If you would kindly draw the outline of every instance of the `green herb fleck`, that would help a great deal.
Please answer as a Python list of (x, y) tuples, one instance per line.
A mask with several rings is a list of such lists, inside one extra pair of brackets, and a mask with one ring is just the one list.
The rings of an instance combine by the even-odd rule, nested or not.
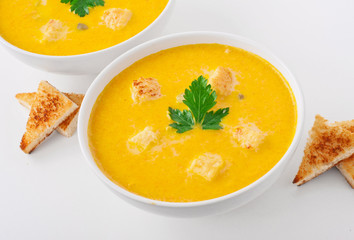
[(70, 10), (81, 17), (83, 17), (88, 14), (89, 14), (89, 8), (92, 8), (98, 6), (104, 6), (105, 3), (104, 0), (61, 0), (61, 3), (70, 4), (71, 6)]
[(197, 124), (201, 125), (201, 128), (205, 130), (210, 129), (214, 130), (223, 129), (220, 125), (222, 118), (229, 114), (229, 108), (222, 108), (215, 111), (208, 111), (215, 106), (217, 97), (216, 92), (211, 89), (211, 85), (207, 83), (207, 79), (201, 76), (192, 82), (188, 89), (185, 90), (183, 103), (188, 106), (189, 110), (183, 110), (183, 111), (169, 107), (169, 115), (174, 122), (175, 123), (170, 124), (171, 127), (176, 129), (178, 133), (183, 133), (192, 129)]

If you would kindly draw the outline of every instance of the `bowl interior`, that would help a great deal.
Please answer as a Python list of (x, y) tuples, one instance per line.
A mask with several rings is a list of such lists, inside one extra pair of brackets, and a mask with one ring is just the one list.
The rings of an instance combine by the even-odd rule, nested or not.
[[(192, 32), (190, 33), (183, 33), (175, 34), (149, 41), (134, 48), (122, 55), (105, 68), (96, 78), (88, 90), (80, 110), (78, 129), (79, 140), (82, 151), (85, 157), (94, 171), (102, 181), (115, 191), (125, 196), (140, 202), (162, 206), (175, 207), (188, 207), (205, 205), (213, 203), (239, 195), (259, 184), (275, 171), (280, 165), (289, 159), (291, 154), (294, 150), (300, 138), (300, 134), (302, 129), (304, 116), (304, 107), (302, 93), (293, 75), (283, 63), (279, 59), (266, 49), (255, 42), (239, 36), (224, 33), (206, 32)], [(91, 154), (88, 143), (87, 129), (91, 111), (96, 99), (110, 81), (123, 70), (138, 60), (152, 54), (168, 48), (191, 44), (198, 44), (201, 43), (215, 43), (233, 46), (249, 51), (265, 59), (281, 72), (289, 84), (295, 96), (297, 107), (297, 123), (295, 135), (291, 144), (287, 151), (279, 162), (268, 172), (263, 176), (251, 184), (235, 192), (213, 199), (195, 202), (181, 203), (166, 202), (149, 199), (127, 191), (109, 180), (100, 170), (97, 166)]]

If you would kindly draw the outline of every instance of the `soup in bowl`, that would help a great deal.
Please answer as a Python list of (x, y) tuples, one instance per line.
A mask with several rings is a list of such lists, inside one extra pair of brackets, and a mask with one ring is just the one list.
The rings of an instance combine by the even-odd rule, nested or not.
[[(161, 18), (166, 18), (166, 11), (170, 8), (171, 0), (152, 0), (148, 1), (130, 0), (104, 0), (91, 1), (85, 0), (79, 2), (66, 0), (22, 0), (10, 1), (0, 0), (0, 41), (7, 49), (21, 60), (28, 64), (45, 70), (68, 73), (89, 73), (98, 72), (118, 55), (145, 40), (156, 33), (156, 28), (159, 29), (166, 19), (161, 22)], [(96, 2), (98, 6), (92, 6), (91, 2)]]
[(259, 194), (276, 179), (298, 142), (303, 116), (301, 93), (292, 75), (277, 59), (253, 42), (233, 35), (217, 33), (184, 33), (157, 39), (139, 46), (117, 59), (100, 74), (89, 89), (83, 104), (79, 119), (79, 137), (83, 152), (100, 177), (112, 190), (132, 202), (147, 209), (164, 214), (183, 216), (199, 216), (227, 210), (241, 205)]

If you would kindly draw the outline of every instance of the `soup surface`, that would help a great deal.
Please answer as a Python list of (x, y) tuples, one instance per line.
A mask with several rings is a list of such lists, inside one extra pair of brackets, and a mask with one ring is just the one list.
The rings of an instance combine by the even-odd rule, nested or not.
[[(153, 22), (160, 15), (169, 0), (105, 0), (105, 5), (91, 8), (88, 15), (82, 17), (70, 11), (70, 5), (62, 3), (58, 0), (0, 0), (0, 35), (6, 40), (12, 44), (22, 49), (35, 53), (50, 55), (74, 55), (92, 52), (110, 47), (128, 39), (140, 32)], [(104, 16), (108, 17), (111, 25), (113, 22), (112, 18), (123, 16), (120, 20), (119, 18), (120, 25), (124, 20), (126, 25), (122, 25), (118, 28), (113, 29), (104, 23)], [(104, 15), (106, 10), (117, 9), (124, 9), (129, 12), (129, 16), (124, 18), (121, 11), (108, 16), (108, 12)], [(48, 24), (52, 24), (48, 28)]]
[[(195, 44), (168, 49), (146, 57), (136, 62), (116, 76), (105, 88), (97, 99), (90, 116), (88, 131), (90, 149), (98, 166), (109, 179), (131, 192), (152, 199), (173, 202), (187, 202), (211, 199), (231, 193), (252, 183), (269, 171), (283, 156), (293, 139), (297, 122), (296, 103), (292, 92), (283, 76), (268, 62), (256, 55), (241, 49), (219, 44)], [(235, 75), (237, 82), (231, 94), (227, 96), (218, 95), (213, 110), (220, 108), (229, 107), (229, 114), (220, 122), (224, 129), (216, 130), (204, 130), (198, 127), (183, 133), (176, 133), (176, 129), (169, 127), (172, 122), (167, 113), (169, 107), (187, 109), (187, 105), (175, 99), (201, 74), (209, 79), (216, 69), (221, 66), (230, 69)], [(132, 81), (141, 77), (156, 79), (161, 86), (161, 98), (136, 104), (131, 97)], [(223, 162), (217, 170), (217, 174), (211, 178), (197, 174), (198, 170), (193, 171), (193, 161), (201, 156), (215, 156)], [(148, 148), (139, 153), (132, 151), (129, 146), (129, 140), (147, 127), (149, 127), (158, 133), (158, 140), (150, 144)], [(235, 131), (239, 133), (237, 126), (255, 126), (265, 139), (255, 148), (247, 146), (241, 142), (235, 141)]]

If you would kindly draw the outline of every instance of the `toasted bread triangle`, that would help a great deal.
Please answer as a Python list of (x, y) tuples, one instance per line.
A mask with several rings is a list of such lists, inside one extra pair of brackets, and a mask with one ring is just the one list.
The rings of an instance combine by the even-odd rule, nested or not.
[[(352, 155), (352, 156), (338, 163), (336, 166), (344, 177), (345, 177), (347, 181), (351, 186), (353, 189), (354, 187), (354, 155)], [(353, 133), (354, 133), (354, 120), (349, 120), (351, 121), (336, 122), (335, 125), (343, 128)]]
[(298, 172), (293, 181), (296, 185), (301, 185), (319, 175), (332, 167), (342, 160), (351, 156), (354, 152), (354, 134), (343, 128), (339, 128), (334, 125), (329, 124), (328, 121), (319, 115), (316, 115), (315, 122), (309, 133), (310, 136), (304, 151), (304, 156)]
[(25, 153), (29, 153), (35, 149), (46, 137), (52, 133), (54, 129), (74, 111), (79, 107), (76, 104), (46, 81), (41, 81), (38, 87), (34, 102), (31, 106), (29, 117), (26, 126), (26, 131), (23, 136), (21, 142), (20, 147)]
[[(66, 93), (62, 93), (66, 96), (72, 100), (78, 107), (75, 111), (66, 118), (56, 129), (58, 132), (64, 136), (68, 137), (72, 136), (75, 131), (77, 126), (78, 112), (84, 97), (84, 94)], [(32, 104), (35, 100), (36, 92), (31, 92), (33, 93), (22, 93), (16, 94), (16, 98), (19, 102), (21, 104), (27, 108), (30, 109)]]

